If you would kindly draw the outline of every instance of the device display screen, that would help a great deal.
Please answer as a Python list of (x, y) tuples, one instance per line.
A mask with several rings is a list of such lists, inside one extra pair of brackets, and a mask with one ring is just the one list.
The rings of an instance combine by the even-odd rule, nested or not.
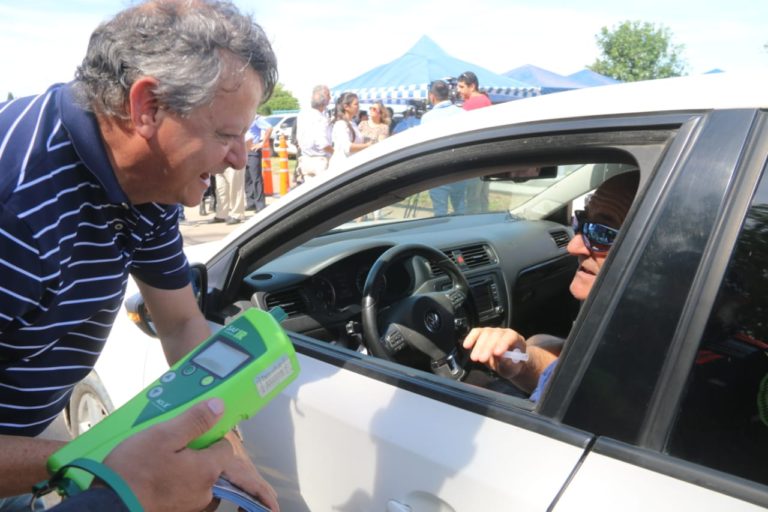
[(221, 378), (228, 376), (234, 370), (243, 362), (249, 358), (248, 354), (235, 348), (229, 344), (218, 340), (192, 359), (194, 363)]

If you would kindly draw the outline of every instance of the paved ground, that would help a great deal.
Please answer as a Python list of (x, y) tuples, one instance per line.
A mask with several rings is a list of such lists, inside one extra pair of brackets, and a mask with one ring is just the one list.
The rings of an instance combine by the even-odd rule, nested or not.
[[(213, 241), (217, 240), (223, 237), (239, 225), (228, 225), (224, 223), (211, 224), (210, 222), (214, 216), (212, 211), (206, 207), (207, 215), (201, 217), (198, 206), (192, 208), (185, 208), (186, 222), (181, 222), (180, 227), (186, 245), (191, 245)], [(279, 190), (279, 177), (277, 172), (273, 172), (273, 190)], [(289, 176), (293, 177), (293, 171), (295, 167), (296, 163), (295, 159), (290, 159), (288, 163)], [(272, 167), (273, 171), (279, 168), (279, 158), (273, 158), (272, 163)], [(246, 219), (252, 217), (254, 212), (250, 211), (246, 211)], [(267, 204), (271, 204), (274, 198), (268, 196), (266, 199)], [(296, 186), (291, 178), (291, 189)]]
[[(199, 207), (187, 207), (185, 210), (186, 221), (182, 221), (180, 225), (180, 230), (184, 239), (185, 245), (193, 245), (218, 240), (222, 238), (240, 224), (230, 225), (223, 223), (209, 223), (214, 217), (213, 212), (206, 208), (207, 214), (204, 216), (200, 215)], [(246, 210), (246, 219), (251, 218), (255, 212)], [(267, 197), (267, 204), (271, 203), (273, 198)]]

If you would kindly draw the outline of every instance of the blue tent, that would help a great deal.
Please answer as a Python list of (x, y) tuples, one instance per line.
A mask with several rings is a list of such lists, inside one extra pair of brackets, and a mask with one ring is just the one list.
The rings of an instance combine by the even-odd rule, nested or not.
[(331, 91), (334, 98), (346, 91), (355, 92), (362, 103), (380, 100), (389, 104), (407, 104), (413, 100), (427, 100), (429, 84), (434, 80), (458, 77), (462, 72), (472, 71), (477, 75), (481, 91), (486, 91), (494, 102), (504, 101), (538, 95), (539, 91), (537, 87), (503, 76), (465, 61), (450, 56), (427, 36), (424, 36), (405, 54), (391, 62), (379, 66), (353, 79), (333, 87)]
[(581, 88), (586, 85), (554, 72), (529, 64), (510, 70), (502, 75), (540, 87), (542, 94), (546, 94), (568, 90)]
[(585, 69), (578, 72), (568, 75), (568, 78), (581, 83), (585, 86), (589, 87), (593, 86), (608, 85), (622, 83), (619, 80), (600, 74), (588, 69)]

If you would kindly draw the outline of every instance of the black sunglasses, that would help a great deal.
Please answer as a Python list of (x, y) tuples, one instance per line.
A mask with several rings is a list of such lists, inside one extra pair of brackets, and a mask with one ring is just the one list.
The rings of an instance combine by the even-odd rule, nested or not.
[(591, 252), (601, 253), (609, 251), (619, 233), (619, 230), (600, 224), (591, 222), (586, 220), (586, 212), (583, 210), (576, 210), (572, 218), (572, 227), (575, 234), (581, 233), (585, 245)]

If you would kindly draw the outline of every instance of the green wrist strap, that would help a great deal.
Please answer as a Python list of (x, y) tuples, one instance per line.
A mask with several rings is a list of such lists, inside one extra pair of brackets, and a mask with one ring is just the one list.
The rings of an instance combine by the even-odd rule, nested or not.
[(101, 463), (90, 459), (82, 458), (77, 458), (61, 467), (49, 480), (36, 485), (34, 491), (38, 494), (45, 489), (50, 489), (57, 488), (64, 494), (71, 496), (81, 492), (77, 486), (71, 484), (65, 476), (65, 473), (68, 468), (76, 468), (88, 472), (103, 482), (115, 492), (130, 512), (144, 512), (143, 508), (135, 494), (120, 476), (109, 467)]

